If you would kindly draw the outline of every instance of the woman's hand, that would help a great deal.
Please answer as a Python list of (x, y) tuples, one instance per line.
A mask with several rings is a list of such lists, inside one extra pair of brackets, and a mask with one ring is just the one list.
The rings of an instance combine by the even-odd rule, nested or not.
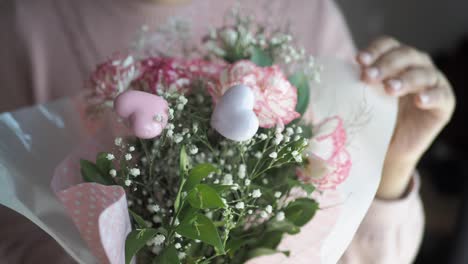
[(382, 180), (376, 196), (383, 199), (397, 199), (404, 194), (412, 174), (419, 160), (438, 134), (450, 119), (455, 107), (455, 97), (450, 84), (446, 78), (434, 65), (429, 55), (414, 48), (404, 45), (391, 37), (384, 37), (376, 40), (367, 48), (359, 53), (357, 60), (362, 68), (362, 79), (370, 84), (383, 83), (386, 93), (399, 98), (399, 107), (396, 127), (389, 147), (384, 166)]

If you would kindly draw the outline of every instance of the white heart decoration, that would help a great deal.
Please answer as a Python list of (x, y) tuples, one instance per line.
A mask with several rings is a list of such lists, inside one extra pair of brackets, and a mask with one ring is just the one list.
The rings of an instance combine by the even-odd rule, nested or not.
[(257, 133), (259, 126), (259, 122), (257, 117), (253, 110), (255, 101), (255, 98), (253, 93), (249, 87), (244, 85), (237, 85), (228, 89), (218, 102), (211, 117), (211, 126), (222, 135), (227, 138), (236, 141), (245, 141), (250, 139)]

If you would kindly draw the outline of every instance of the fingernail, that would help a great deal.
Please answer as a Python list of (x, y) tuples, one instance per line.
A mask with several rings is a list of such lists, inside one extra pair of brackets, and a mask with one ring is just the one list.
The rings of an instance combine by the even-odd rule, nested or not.
[(361, 52), (359, 55), (359, 60), (365, 65), (369, 65), (372, 61), (372, 55), (370, 53), (366, 52)]
[(397, 79), (391, 79), (387, 82), (390, 88), (391, 88), (393, 92), (399, 92), (397, 91), (401, 90), (402, 86), (402, 81)]
[(428, 104), (430, 101), (430, 97), (429, 95), (425, 93), (421, 93), (420, 95), (419, 93), (419, 98), (421, 103), (424, 104)]
[(378, 77), (380, 73), (378, 69), (374, 67), (370, 67), (372, 68), (369, 68), (365, 70), (367, 77), (371, 78), (369, 79), (374, 79)]

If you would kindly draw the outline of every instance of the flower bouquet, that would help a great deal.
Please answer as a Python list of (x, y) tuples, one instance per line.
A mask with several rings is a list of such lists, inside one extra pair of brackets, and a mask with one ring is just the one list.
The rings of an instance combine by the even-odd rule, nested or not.
[[(186, 28), (174, 22), (175, 30), (163, 39), (172, 44), (164, 50), (150, 41), (160, 31), (150, 32), (144, 27), (145, 37), (137, 42), (135, 49), (125, 54), (119, 54), (97, 67), (90, 80), (92, 91), (87, 98), (87, 116), (97, 117), (112, 110), (113, 132), (104, 134), (102, 141), (95, 133), (90, 141), (83, 143), (57, 167), (50, 185), (94, 257), (100, 263), (240, 263), (268, 256), (294, 261), (295, 249), (285, 245), (291, 238), (317, 248), (319, 259), (324, 259), (322, 251), (331, 252), (330, 244), (323, 243), (348, 225), (352, 226), (332, 239), (338, 253), (328, 254), (324, 263), (336, 262), (354, 233), (376, 189), (378, 177), (363, 183), (357, 175), (355, 181), (346, 181), (355, 169), (353, 151), (364, 162), (372, 157), (349, 149), (351, 132), (365, 136), (376, 129), (376, 122), (351, 120), (352, 115), (330, 114), (328, 106), (331, 101), (334, 109), (342, 110), (334, 96), (326, 98), (327, 91), (316, 104), (309, 102), (314, 89), (327, 89), (327, 82), (342, 73), (342, 83), (330, 81), (329, 85), (353, 86), (355, 73), (335, 64), (329, 64), (337, 69), (327, 73), (327, 62), (319, 63), (296, 45), (292, 36), (279, 29), (270, 29), (234, 11), (231, 22), (209, 32), (200, 45), (193, 45), (183, 37), (173, 38)], [(385, 131), (373, 151), (379, 154), (372, 165), (357, 164), (358, 171), (369, 170), (364, 176), (379, 172), (390, 134)], [(370, 95), (371, 105), (393, 105), (375, 95)], [(335, 212), (330, 219), (319, 214), (328, 208)], [(344, 218), (335, 209), (348, 203)], [(345, 220), (352, 208), (357, 209), (356, 217)], [(314, 225), (328, 231), (313, 233)], [(71, 243), (62, 241), (62, 245), (71, 252)], [(350, 189), (363, 191), (352, 198)], [(24, 214), (33, 219), (31, 210), (24, 210)], [(338, 193), (341, 182), (347, 192)], [(358, 111), (359, 118), (368, 115)], [(16, 208), (5, 199), (3, 203)], [(56, 235), (59, 242), (64, 238)]]

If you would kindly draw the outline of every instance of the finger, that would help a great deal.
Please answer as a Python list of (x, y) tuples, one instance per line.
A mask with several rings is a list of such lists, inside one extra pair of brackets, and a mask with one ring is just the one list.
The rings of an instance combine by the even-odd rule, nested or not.
[(440, 85), (427, 89), (416, 94), (415, 99), (415, 103), (418, 108), (425, 110), (432, 110), (439, 114), (441, 118), (444, 118), (448, 120), (453, 112), (455, 105), (455, 101), (453, 93), (450, 87), (444, 85)]
[(385, 85), (385, 91), (389, 94), (395, 96), (403, 96), (405, 95), (419, 92), (436, 85), (438, 80), (439, 75), (438, 71), (431, 67), (409, 67), (406, 71), (402, 72), (399, 76), (390, 78), (384, 81)]
[(432, 62), (429, 56), (413, 48), (406, 46), (400, 46), (396, 48), (387, 52), (377, 59), (374, 63), (364, 70), (365, 76), (366, 81), (379, 81), (383, 80), (400, 73), (409, 67), (413, 67), (418, 66), (427, 67), (432, 66)]
[(401, 45), (400, 44), (399, 42), (393, 38), (389, 37), (381, 37), (372, 42), (367, 48), (360, 52), (359, 53), (357, 57), (357, 61), (364, 66), (366, 66), (370, 65), (383, 54)]

